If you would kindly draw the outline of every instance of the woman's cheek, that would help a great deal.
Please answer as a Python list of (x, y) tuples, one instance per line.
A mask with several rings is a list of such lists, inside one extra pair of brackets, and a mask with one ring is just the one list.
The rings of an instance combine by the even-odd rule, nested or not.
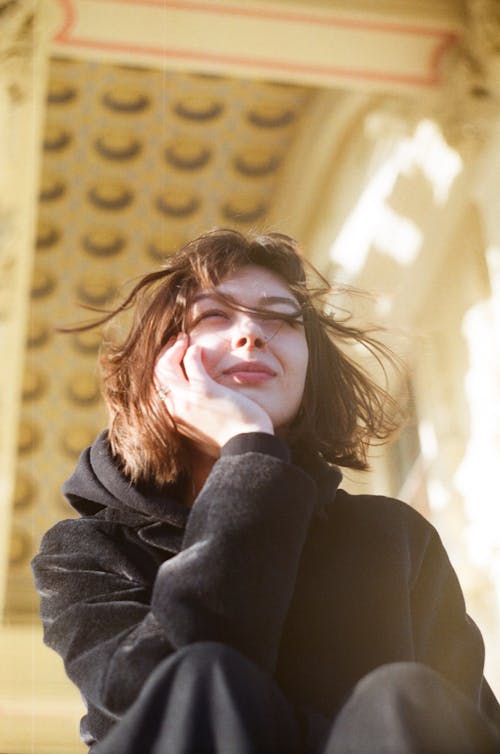
[(202, 350), (202, 360), (206, 370), (210, 377), (214, 378), (218, 373), (217, 366), (222, 358), (225, 351), (224, 341), (214, 333), (192, 333), (190, 336), (190, 344), (200, 346)]

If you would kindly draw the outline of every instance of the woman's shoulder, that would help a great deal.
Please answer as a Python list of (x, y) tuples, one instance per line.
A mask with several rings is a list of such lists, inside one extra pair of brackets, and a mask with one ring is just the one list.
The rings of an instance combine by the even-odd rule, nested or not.
[(414, 551), (425, 551), (431, 543), (444, 553), (444, 548), (437, 530), (427, 518), (409, 504), (399, 499), (383, 495), (361, 494), (353, 494), (340, 487), (334, 499), (325, 507), (326, 517), (333, 529), (341, 528), (353, 536), (367, 537), (372, 541), (385, 542), (391, 547), (396, 543)]
[(346, 515), (359, 516), (371, 520), (382, 520), (386, 522), (400, 522), (411, 527), (420, 527), (434, 529), (429, 520), (411, 505), (398, 498), (377, 494), (354, 494), (339, 486), (335, 498), (328, 506), (331, 512), (336, 512)]
[(115, 522), (107, 520), (103, 510), (102, 514), (97, 514), (63, 519), (57, 522), (44, 533), (40, 543), (40, 551), (46, 555), (63, 550), (74, 551), (93, 551), (100, 548), (104, 542), (114, 542), (117, 538), (117, 531), (120, 527)]
[(394, 584), (395, 580), (411, 588), (432, 571), (436, 579), (446, 579), (454, 573), (450, 560), (436, 528), (422, 514), (401, 500), (383, 495), (352, 494), (339, 487), (335, 496), (324, 508), (310, 531), (307, 544), (307, 554), (316, 562), (321, 562), (325, 572), (348, 571), (351, 577), (354, 570), (364, 579), (377, 583)]

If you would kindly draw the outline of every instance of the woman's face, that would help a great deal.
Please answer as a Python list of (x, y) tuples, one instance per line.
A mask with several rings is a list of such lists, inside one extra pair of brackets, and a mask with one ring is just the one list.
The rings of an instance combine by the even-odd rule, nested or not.
[[(248, 265), (223, 280), (215, 289), (215, 293), (202, 291), (196, 295), (188, 313), (188, 330), (191, 344), (201, 344), (204, 364), (210, 377), (220, 384), (245, 395), (260, 405), (269, 414), (275, 430), (286, 427), (297, 414), (303, 396), (308, 362), (308, 348), (301, 317), (292, 323), (281, 316), (300, 312), (299, 303), (281, 277), (260, 266)], [(263, 309), (273, 314), (272, 319), (262, 318), (251, 312), (238, 311), (217, 297), (217, 292), (244, 306)]]

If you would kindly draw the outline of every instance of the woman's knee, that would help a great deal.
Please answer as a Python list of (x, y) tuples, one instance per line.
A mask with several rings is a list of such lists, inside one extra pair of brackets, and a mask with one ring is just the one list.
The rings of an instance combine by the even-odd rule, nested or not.
[(234, 667), (251, 666), (251, 662), (233, 647), (219, 642), (207, 641), (200, 641), (188, 645), (177, 651), (171, 658), (177, 664), (181, 664), (200, 673), (207, 671), (211, 672), (214, 667), (229, 669)]
[(249, 659), (232, 647), (223, 643), (208, 641), (202, 641), (187, 645), (169, 656), (159, 664), (152, 674), (149, 685), (164, 687), (178, 685), (187, 689), (195, 686), (199, 688), (207, 684), (212, 686), (218, 683), (223, 683), (232, 687), (243, 686), (260, 689), (270, 683), (270, 677)]
[(446, 680), (430, 667), (418, 662), (396, 662), (383, 665), (366, 674), (356, 685), (353, 690), (354, 695), (370, 695), (375, 694), (379, 700), (381, 694), (394, 695), (409, 692), (414, 695), (416, 691), (450, 686)]
[(484, 754), (496, 751), (491, 731), (472, 701), (456, 688), (445, 678), (431, 668), (419, 663), (400, 662), (384, 665), (370, 672), (358, 682), (335, 719), (332, 731), (325, 751), (331, 754), (355, 752), (369, 750), (375, 752), (399, 752), (403, 751), (425, 753)]

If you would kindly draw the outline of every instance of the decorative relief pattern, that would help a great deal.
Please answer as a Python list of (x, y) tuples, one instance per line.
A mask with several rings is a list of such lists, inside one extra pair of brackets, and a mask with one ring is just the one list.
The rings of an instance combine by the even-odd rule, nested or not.
[(127, 243), (126, 238), (121, 232), (111, 226), (106, 227), (95, 227), (83, 234), (82, 239), (82, 249), (91, 255), (98, 257), (108, 257), (113, 256), (123, 251)]
[(37, 230), (36, 237), (36, 249), (39, 251), (52, 248), (61, 238), (61, 231), (59, 227), (48, 220), (40, 219)]
[(67, 185), (60, 175), (53, 173), (47, 173), (42, 174), (40, 185), (39, 197), (40, 201), (46, 203), (53, 202), (62, 198), (63, 198), (67, 190)]
[(23, 566), (32, 551), (32, 541), (29, 532), (25, 529), (18, 526), (14, 525), (12, 529), (9, 554), (9, 559), (11, 566), (16, 567)]
[(464, 33), (461, 42), (452, 49), (444, 61), (443, 68), (445, 90), (440, 92), (436, 102), (434, 116), (439, 120), (448, 142), (464, 153), (474, 151), (486, 141), (500, 114), (500, 3), (496, 0), (466, 0), (464, 9), (465, 13)]
[(32, 476), (25, 472), (18, 472), (14, 493), (14, 507), (15, 511), (26, 508), (32, 504), (36, 497), (37, 491), (37, 486)]
[(124, 130), (110, 130), (98, 135), (94, 143), (97, 153), (105, 159), (126, 162), (138, 156), (142, 148), (141, 142), (131, 133)]
[(45, 133), (43, 141), (43, 149), (47, 152), (60, 152), (67, 148), (71, 143), (73, 136), (72, 132), (70, 130), (55, 124), (48, 124), (45, 130)]
[(58, 334), (55, 328), (88, 320), (94, 316), (77, 305), (106, 309), (123, 283), (155, 268), (193, 236), (219, 223), (243, 228), (265, 221), (281, 166), (286, 157), (299, 116), (311, 95), (307, 89), (209, 76), (170, 73), (58, 59), (51, 62), (38, 218), (25, 377), (23, 384), (23, 417), (19, 434), (18, 467), (11, 557), (13, 577), (8, 595), (8, 610), (14, 617), (37, 609), (38, 603), (31, 590), (29, 563), (42, 533), (59, 518), (73, 515), (62, 499), (59, 485), (69, 476), (80, 453), (106, 424), (107, 416), (100, 398), (96, 362), (102, 335), (99, 331)]
[(56, 78), (52, 78), (49, 83), (47, 94), (47, 105), (66, 105), (74, 102), (78, 94), (78, 89), (66, 80), (60, 80)]
[(201, 96), (192, 96), (184, 97), (174, 103), (174, 110), (176, 114), (186, 121), (201, 122), (214, 121), (220, 117), (224, 111), (224, 103), (220, 100), (203, 95)]
[(151, 100), (149, 96), (136, 87), (120, 86), (104, 92), (102, 96), (102, 104), (112, 112), (120, 113), (135, 114), (144, 112), (151, 106)]
[(36, 368), (28, 363), (24, 374), (22, 388), (22, 400), (26, 402), (39, 399), (44, 395), (47, 385), (47, 378), (44, 372), (40, 368)]
[(32, 71), (30, 70), (32, 58), (35, 18), (37, 7), (37, 0), (3, 0), (0, 4), (0, 78), (5, 82), (12, 102), (23, 101), (26, 90), (32, 85)]

